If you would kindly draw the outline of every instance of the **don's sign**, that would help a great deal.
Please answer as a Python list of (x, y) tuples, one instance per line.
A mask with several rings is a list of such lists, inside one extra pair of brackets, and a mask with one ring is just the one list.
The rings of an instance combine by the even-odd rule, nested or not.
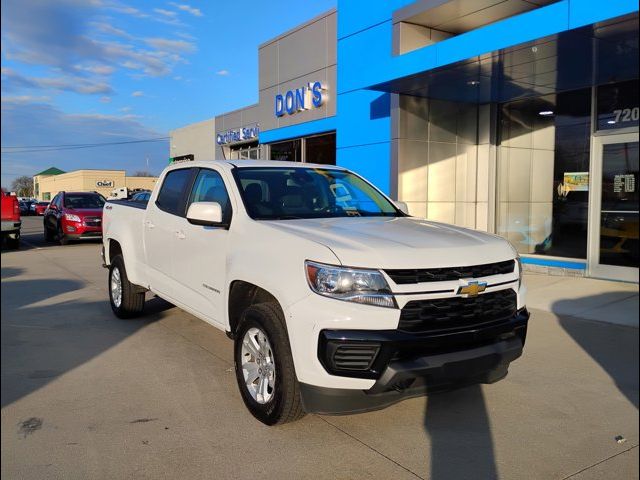
[(326, 100), (326, 86), (317, 81), (308, 83), (307, 85), (296, 89), (287, 91), (283, 94), (277, 94), (275, 97), (275, 116), (280, 117), (286, 114), (292, 115), (300, 111), (320, 107)]

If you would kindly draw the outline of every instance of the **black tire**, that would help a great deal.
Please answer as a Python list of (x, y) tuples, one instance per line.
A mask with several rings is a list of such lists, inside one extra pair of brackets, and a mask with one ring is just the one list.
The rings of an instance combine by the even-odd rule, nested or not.
[[(145, 301), (145, 290), (140, 287), (129, 282), (126, 271), (122, 255), (117, 255), (111, 262), (109, 269), (108, 282), (109, 297), (111, 307), (115, 315), (119, 318), (125, 319), (135, 317), (141, 314), (144, 309)], [(112, 279), (115, 271), (119, 272), (121, 284), (121, 299), (118, 306), (114, 298), (114, 292), (112, 288)]]
[[(234, 339), (234, 360), (237, 383), (244, 403), (253, 416), (266, 425), (272, 425), (288, 423), (302, 418), (305, 414), (303, 408), (288, 337), (282, 312), (278, 306), (270, 303), (262, 303), (251, 306), (244, 311)], [(275, 377), (272, 397), (267, 403), (260, 403), (253, 398), (245, 382), (241, 361), (243, 340), (247, 331), (252, 328), (258, 328), (265, 334), (271, 345), (275, 366)]]
[(54, 235), (45, 223), (44, 226), (44, 237), (46, 242), (50, 242), (54, 241), (55, 236)]
[(58, 225), (57, 235), (59, 243), (63, 246), (68, 244), (69, 243), (69, 239), (68, 238), (64, 233), (61, 225)]
[(6, 236), (6, 240), (7, 246), (9, 249), (13, 249), (15, 250), (20, 248), (20, 233), (13, 233), (15, 234), (10, 234)]

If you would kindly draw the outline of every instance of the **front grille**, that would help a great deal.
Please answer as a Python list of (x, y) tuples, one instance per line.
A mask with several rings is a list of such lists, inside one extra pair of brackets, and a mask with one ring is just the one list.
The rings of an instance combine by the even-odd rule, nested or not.
[(400, 317), (399, 330), (411, 332), (427, 332), (443, 330), (452, 330), (476, 327), (506, 321), (517, 313), (517, 298), (516, 293), (512, 288), (483, 294), (476, 297), (454, 297), (450, 298), (410, 301), (402, 308)]
[(84, 222), (86, 226), (93, 226), (97, 227), (101, 226), (102, 220), (100, 217), (85, 217)]
[(335, 349), (333, 352), (332, 359), (334, 368), (338, 370), (356, 370), (361, 371), (368, 370), (373, 363), (379, 350), (379, 344), (375, 343), (353, 343), (351, 344), (341, 344), (335, 345)]
[(471, 266), (423, 269), (397, 269), (385, 270), (385, 273), (397, 284), (412, 284), (430, 282), (449, 281), (468, 278), (477, 278), (494, 275), (513, 273), (515, 265), (515, 260), (509, 260), (501, 262)]

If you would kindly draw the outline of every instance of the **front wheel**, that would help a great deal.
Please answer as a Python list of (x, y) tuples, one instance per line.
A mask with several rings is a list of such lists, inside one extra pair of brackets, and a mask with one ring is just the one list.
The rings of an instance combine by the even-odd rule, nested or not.
[(115, 315), (119, 318), (131, 318), (139, 315), (144, 310), (145, 294), (143, 289), (129, 282), (126, 272), (122, 255), (118, 255), (111, 261), (108, 280), (110, 304)]
[(68, 244), (69, 243), (69, 239), (68, 238), (64, 233), (61, 225), (58, 226), (58, 231), (57, 235), (60, 245), (64, 246)]
[(44, 237), (46, 242), (52, 242), (54, 239), (54, 235), (51, 231), (49, 227), (45, 224), (44, 225)]
[(234, 348), (235, 372), (241, 395), (246, 406), (253, 416), (266, 425), (281, 424), (297, 420), (305, 415), (302, 404), (283, 316), (279, 308), (271, 303), (264, 303), (251, 306), (244, 311), (235, 339)]

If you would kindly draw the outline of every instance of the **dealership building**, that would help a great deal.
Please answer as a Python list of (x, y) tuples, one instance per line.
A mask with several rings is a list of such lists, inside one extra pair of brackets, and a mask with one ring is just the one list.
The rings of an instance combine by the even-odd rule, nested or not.
[(338, 9), (329, 11), (259, 46), (258, 103), (171, 132), (170, 155), (173, 159), (267, 159), (340, 165), (358, 172), (395, 199), (406, 202), (412, 215), (495, 233), (508, 239), (519, 250), (527, 269), (638, 282), (638, 129), (639, 125), (638, 4), (636, 0), (393, 0), (362, 3), (352, 0), (338, 0)]
[(147, 177), (127, 176), (125, 170), (114, 170), (82, 169), (69, 172), (65, 172), (55, 167), (51, 167), (33, 176), (34, 188), (34, 196), (41, 201), (50, 201), (59, 191), (80, 192), (97, 192), (106, 197), (110, 196), (112, 191), (117, 188), (126, 187), (130, 189), (153, 189), (158, 177)]

